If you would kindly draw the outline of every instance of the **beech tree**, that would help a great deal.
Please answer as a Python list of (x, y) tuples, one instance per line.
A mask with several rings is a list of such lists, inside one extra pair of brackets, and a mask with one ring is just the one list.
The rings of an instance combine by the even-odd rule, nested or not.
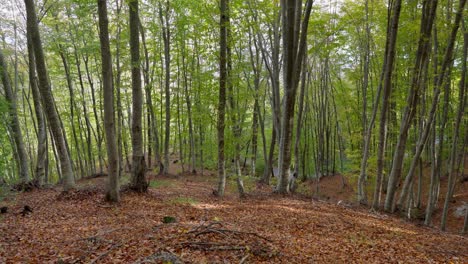
[(66, 135), (60, 123), (60, 121), (52, 94), (48, 78), (41, 38), (38, 27), (36, 13), (34, 3), (32, 0), (25, 0), (27, 19), (27, 31), (30, 32), (33, 47), (37, 73), (39, 82), (39, 86), (45, 114), (51, 131), (54, 138), (54, 143), (57, 149), (60, 163), (60, 168), (63, 179), (64, 187), (65, 191), (74, 188), (75, 182), (73, 168), (70, 156), (67, 148)]
[(131, 55), (132, 89), (132, 189), (138, 192), (146, 192), (148, 185), (145, 175), (146, 173), (146, 168), (145, 159), (143, 151), (142, 126), (142, 104), (143, 106), (142, 94), (140, 65), (139, 32), (139, 5), (138, 0), (133, 0), (128, 2), (129, 6), (130, 45)]
[(107, 199), (112, 202), (117, 202), (120, 200), (119, 189), (119, 162), (117, 144), (115, 133), (114, 97), (112, 63), (109, 41), (107, 7), (106, 0), (98, 0), (99, 25), (100, 31), (101, 52), (104, 99), (104, 113), (107, 155), (108, 159), (108, 164), (109, 184), (106, 196)]
[(11, 86), (11, 83), (8, 74), (7, 67), (4, 55), (2, 50), (0, 48), (0, 75), (5, 93), (5, 96), (9, 105), (9, 113), (11, 125), (11, 129), (13, 136), (13, 140), (16, 146), (17, 160), (19, 163), (20, 174), (20, 178), (23, 183), (27, 183), (30, 179), (28, 159), (23, 141), (23, 135), (21, 130), (19, 121), (18, 117), (17, 108), (16, 97)]
[(227, 71), (227, 38), (228, 16), (227, 14), (229, 6), (229, 0), (220, 0), (220, 20), (219, 24), (220, 30), (220, 41), (219, 48), (220, 46), (219, 67), (219, 89), (217, 126), (218, 159), (218, 163), (217, 167), (218, 171), (218, 182), (217, 195), (222, 197), (224, 194), (226, 182), (225, 161), (225, 137), (224, 133), (225, 127), (226, 93), (227, 78), (228, 80)]
[(288, 180), (291, 158), (291, 142), (293, 127), (294, 108), (296, 99), (296, 94), (300, 76), (302, 63), (306, 48), (307, 31), (313, 0), (308, 0), (305, 5), (304, 16), (301, 21), (302, 13), (302, 1), (282, 1), (282, 18), (283, 34), (284, 56), (284, 66), (283, 79), (285, 92), (284, 99), (284, 106), (281, 118), (281, 124), (279, 162), (279, 179), (277, 189), (279, 193), (285, 194), (289, 192)]

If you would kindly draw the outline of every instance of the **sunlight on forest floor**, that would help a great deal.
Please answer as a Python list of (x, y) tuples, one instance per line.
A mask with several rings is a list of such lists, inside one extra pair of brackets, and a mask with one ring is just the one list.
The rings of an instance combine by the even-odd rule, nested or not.
[[(246, 256), (249, 263), (349, 263), (378, 262), (383, 263), (404, 262), (441, 262), (464, 263), (468, 261), (468, 239), (458, 235), (440, 232), (434, 229), (417, 226), (399, 218), (382, 214), (372, 214), (361, 208), (347, 208), (331, 203), (301, 198), (303, 196), (282, 197), (275, 195), (266, 190), (255, 190), (245, 199), (239, 199), (234, 188), (229, 188), (223, 200), (212, 195), (213, 177), (189, 176), (152, 179), (149, 194), (139, 195), (128, 192), (123, 193), (121, 205), (109, 205), (103, 202), (104, 177), (79, 183), (84, 186), (98, 186), (93, 189), (82, 189), (64, 197), (59, 189), (36, 190), (29, 193), (22, 193), (8, 203), (12, 211), (0, 219), (0, 262), (5, 263), (55, 262), (61, 260), (65, 263), (132, 263), (158, 252), (170, 252), (188, 263), (237, 263)], [(18, 213), (24, 204), (33, 207), (33, 213), (23, 217)], [(164, 224), (162, 219), (169, 219), (172, 223)]]

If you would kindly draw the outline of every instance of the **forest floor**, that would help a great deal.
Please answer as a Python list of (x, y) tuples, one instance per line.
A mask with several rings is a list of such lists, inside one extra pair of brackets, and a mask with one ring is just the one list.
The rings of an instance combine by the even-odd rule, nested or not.
[[(170, 260), (174, 263), (468, 263), (468, 237), (443, 232), (406, 221), (399, 217), (371, 212), (367, 209), (354, 207), (350, 204), (310, 199), (298, 194), (287, 198), (271, 194), (270, 187), (256, 186), (253, 179), (246, 182), (250, 194), (244, 200), (237, 197), (234, 179), (229, 179), (226, 195), (222, 200), (213, 196), (212, 191), (216, 183), (216, 176), (183, 175), (170, 177), (152, 177), (148, 194), (123, 193), (120, 205), (110, 205), (104, 202), (103, 188), (106, 177), (80, 181), (76, 191), (64, 195), (58, 187), (17, 194), (1, 204), (9, 205), (9, 212), (0, 216), (0, 263), (161, 263)], [(34, 211), (24, 217), (19, 213), (26, 204)]]

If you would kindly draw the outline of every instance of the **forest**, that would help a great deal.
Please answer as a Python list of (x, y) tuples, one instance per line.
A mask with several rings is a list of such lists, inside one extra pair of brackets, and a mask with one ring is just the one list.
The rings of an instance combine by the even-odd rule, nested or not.
[(468, 263), (468, 133), (467, 96), (468, 21), (466, 0), (221, 0), (0, 0), (0, 263), (364, 263)]

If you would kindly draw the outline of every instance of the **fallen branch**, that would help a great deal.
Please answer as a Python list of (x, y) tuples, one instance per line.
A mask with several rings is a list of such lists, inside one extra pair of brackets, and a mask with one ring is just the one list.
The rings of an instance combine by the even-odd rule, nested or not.
[(194, 242), (181, 242), (180, 245), (187, 245), (187, 246), (201, 249), (206, 250), (246, 250), (249, 248), (245, 246), (236, 246), (228, 244), (222, 243), (199, 242), (192, 241)]
[[(273, 241), (254, 232), (247, 232), (222, 228), (220, 227), (224, 227), (223, 223), (217, 222), (212, 222), (207, 225), (203, 224), (188, 232), (186, 233), (189, 234), (195, 234), (195, 237), (197, 237), (204, 234), (213, 233), (217, 233), (226, 236), (225, 232), (226, 233), (228, 233), (250, 235), (260, 238), (269, 242), (273, 243)], [(220, 228), (216, 228), (213, 226), (219, 226)]]

